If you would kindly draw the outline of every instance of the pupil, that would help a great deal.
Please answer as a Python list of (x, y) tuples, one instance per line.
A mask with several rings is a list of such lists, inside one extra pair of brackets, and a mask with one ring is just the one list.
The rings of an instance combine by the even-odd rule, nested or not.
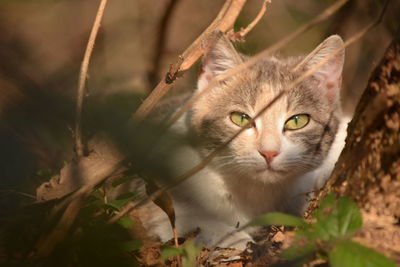
[(295, 123), (297, 126), (298, 122), (298, 116), (295, 116), (294, 120), (295, 118)]

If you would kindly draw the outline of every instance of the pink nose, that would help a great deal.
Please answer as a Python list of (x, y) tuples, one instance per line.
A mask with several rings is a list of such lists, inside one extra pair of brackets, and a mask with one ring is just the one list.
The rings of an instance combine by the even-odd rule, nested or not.
[(265, 159), (268, 163), (271, 163), (274, 158), (280, 153), (276, 151), (260, 151), (260, 153)]

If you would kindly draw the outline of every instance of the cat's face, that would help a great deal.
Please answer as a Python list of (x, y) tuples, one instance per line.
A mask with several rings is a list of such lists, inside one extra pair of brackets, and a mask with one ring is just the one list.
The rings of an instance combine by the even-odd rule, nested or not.
[[(333, 41), (328, 39), (300, 63), (301, 59), (279, 60), (275, 58), (264, 59), (249, 69), (221, 83), (209, 91), (196, 102), (192, 111), (192, 124), (206, 151), (214, 150), (228, 140), (243, 127), (244, 131), (231, 142), (213, 161), (213, 166), (224, 172), (234, 175), (248, 176), (266, 182), (274, 182), (284, 178), (303, 174), (319, 166), (327, 154), (337, 132), (340, 109), (339, 97), (340, 79), (343, 62), (343, 53), (321, 68), (312, 76), (277, 99), (275, 99), (286, 87), (315, 63), (314, 58), (320, 59), (326, 52), (343, 44), (340, 37), (335, 36)], [(240, 63), (243, 59), (233, 48), (227, 40), (221, 39), (205, 58), (202, 73), (199, 80), (199, 91), (203, 90), (213, 77)], [(271, 106), (252, 122), (253, 118), (268, 105)]]

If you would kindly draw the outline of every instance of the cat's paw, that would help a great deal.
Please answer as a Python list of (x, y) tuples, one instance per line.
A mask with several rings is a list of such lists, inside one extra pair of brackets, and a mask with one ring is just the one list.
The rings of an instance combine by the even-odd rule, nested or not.
[(215, 245), (219, 247), (234, 248), (240, 250), (245, 250), (248, 242), (254, 242), (250, 235), (245, 232), (234, 232), (236, 233), (230, 235), (224, 240), (218, 244)]
[(216, 231), (216, 228), (212, 229), (210, 227), (206, 230), (201, 229), (200, 235), (198, 237), (198, 241), (202, 243), (209, 248), (215, 247), (228, 248), (234, 248), (240, 250), (246, 249), (247, 243), (250, 242), (254, 242), (250, 235), (243, 231), (238, 232), (233, 228), (227, 230), (225, 227), (224, 231)]

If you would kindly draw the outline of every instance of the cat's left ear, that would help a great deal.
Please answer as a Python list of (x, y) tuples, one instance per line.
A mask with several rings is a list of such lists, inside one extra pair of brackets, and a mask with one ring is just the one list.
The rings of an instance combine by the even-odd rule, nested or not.
[(312, 76), (318, 81), (318, 89), (323, 92), (331, 103), (338, 100), (341, 86), (345, 52), (343, 40), (337, 35), (332, 35), (326, 39), (303, 60), (295, 69), (301, 68), (304, 70), (316, 69)]

